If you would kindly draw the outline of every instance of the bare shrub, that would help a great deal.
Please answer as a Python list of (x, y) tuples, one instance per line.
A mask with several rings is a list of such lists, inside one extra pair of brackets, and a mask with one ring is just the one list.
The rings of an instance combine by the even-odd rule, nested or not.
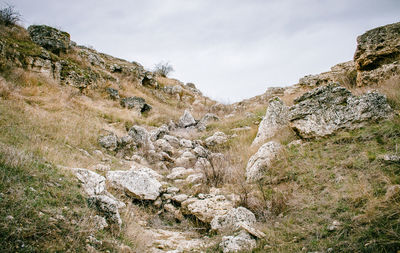
[(161, 62), (157, 64), (156, 64), (154, 68), (154, 72), (159, 75), (163, 77), (167, 77), (170, 73), (174, 71), (173, 67), (172, 66), (169, 62)]
[(21, 17), (21, 15), (15, 10), (14, 6), (10, 5), (7, 5), (7, 6), (1, 9), (0, 10), (0, 24), (7, 26), (11, 26), (16, 25), (16, 23), (20, 21)]

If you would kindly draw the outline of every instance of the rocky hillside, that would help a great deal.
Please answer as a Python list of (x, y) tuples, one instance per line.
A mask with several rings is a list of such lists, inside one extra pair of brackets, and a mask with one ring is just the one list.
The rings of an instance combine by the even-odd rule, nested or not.
[(298, 84), (283, 88), (270, 88), (262, 95), (230, 105), (223, 105), (203, 96), (194, 84), (167, 78), (145, 69), (139, 63), (125, 61), (73, 43), (68, 33), (43, 25), (25, 28), (10, 24), (0, 26), (0, 222), (0, 248), (2, 252), (70, 251), (90, 252), (397, 252), (400, 248), (400, 155), (398, 149), (400, 142), (400, 70), (400, 22), (371, 30), (358, 37), (354, 60), (331, 67), (331, 71), (301, 78)]

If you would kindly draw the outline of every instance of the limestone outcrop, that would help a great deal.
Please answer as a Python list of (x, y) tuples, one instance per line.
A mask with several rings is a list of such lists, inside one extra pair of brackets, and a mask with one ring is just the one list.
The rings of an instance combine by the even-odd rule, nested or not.
[(304, 94), (295, 100), (296, 104), (289, 109), (289, 116), (290, 126), (303, 138), (309, 138), (329, 135), (341, 129), (352, 129), (360, 127), (368, 121), (375, 121), (387, 118), (392, 115), (392, 110), (389, 105), (385, 96), (376, 92), (369, 92), (361, 96), (355, 96), (347, 89), (336, 84), (329, 84), (329, 85), (317, 88)]
[(279, 97), (275, 97), (269, 100), (269, 104), (265, 115), (259, 126), (259, 129), (257, 135), (252, 144), (255, 145), (263, 143), (267, 140), (272, 137), (282, 129), (288, 126), (288, 108)]
[(70, 35), (66, 32), (64, 32), (52, 27), (44, 25), (33, 25), (28, 27), (28, 31), (32, 41), (46, 49), (54, 53), (58, 54), (62, 52), (66, 52), (70, 46)]

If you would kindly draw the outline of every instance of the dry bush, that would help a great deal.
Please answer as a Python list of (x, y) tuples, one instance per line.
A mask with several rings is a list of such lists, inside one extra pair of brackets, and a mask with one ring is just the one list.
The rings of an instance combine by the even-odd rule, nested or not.
[(11, 5), (7, 5), (7, 6), (1, 9), (0, 10), (0, 23), (1, 25), (10, 26), (16, 25), (20, 20), (21, 18), (21, 16), (19, 12), (15, 10), (15, 7)]
[(163, 77), (167, 77), (170, 73), (174, 71), (174, 69), (172, 65), (168, 62), (161, 62), (157, 64), (156, 64), (154, 68), (154, 72), (158, 75), (162, 76)]

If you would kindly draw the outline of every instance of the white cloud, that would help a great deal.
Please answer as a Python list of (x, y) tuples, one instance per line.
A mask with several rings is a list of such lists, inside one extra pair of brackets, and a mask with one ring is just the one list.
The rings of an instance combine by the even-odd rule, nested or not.
[(96, 49), (121, 58), (142, 63), (147, 67), (151, 67), (161, 60), (170, 61), (176, 71), (173, 76), (186, 82), (194, 82), (204, 93), (220, 100), (232, 102), (262, 93), (269, 86), (280, 86), (291, 85), (304, 75), (328, 70), (331, 65), (352, 59), (356, 44), (356, 36), (374, 27), (399, 21), (400, 2), (396, 0), (375, 1), (371, 0), (339, 0), (335, 1), (321, 0), (221, 0), (217, 1), (207, 0), (159, 0), (135, 1), (85, 0), (56, 1), (46, 0), (14, 0), (13, 4), (22, 12), (27, 25), (34, 23), (42, 23), (59, 27), (71, 33), (72, 39), (80, 44), (93, 45)]

